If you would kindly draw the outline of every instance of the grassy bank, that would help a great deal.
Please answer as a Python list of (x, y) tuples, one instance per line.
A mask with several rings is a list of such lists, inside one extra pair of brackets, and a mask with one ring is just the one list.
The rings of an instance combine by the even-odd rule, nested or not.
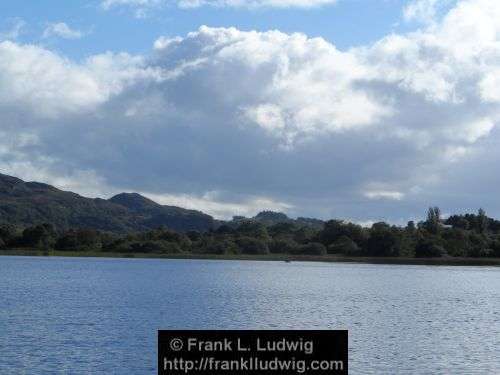
[(68, 251), (43, 251), (15, 249), (13, 250), (0, 250), (0, 255), (21, 256), (47, 256), (72, 257), (124, 258), (153, 259), (183, 259), (216, 260), (237, 260), (260, 261), (297, 261), (320, 262), (347, 262), (379, 264), (433, 265), (456, 266), (500, 266), (500, 258), (455, 258), (451, 257), (435, 258), (406, 258), (400, 257), (396, 258), (382, 257), (350, 257), (339, 255), (313, 256), (307, 255), (294, 255), (280, 254), (258, 255), (247, 255), (243, 254), (233, 255), (197, 254), (164, 254), (142, 253), (117, 253), (93, 251), (82, 252)]

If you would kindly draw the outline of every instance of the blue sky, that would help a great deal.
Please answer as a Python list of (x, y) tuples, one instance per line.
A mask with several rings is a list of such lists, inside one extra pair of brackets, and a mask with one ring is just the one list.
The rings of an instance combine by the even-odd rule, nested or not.
[(202, 210), (219, 218), (241, 215), (251, 216), (264, 209), (283, 211), (292, 216), (334, 217), (368, 224), (380, 220), (398, 223), (421, 218), (428, 206), (440, 205), (444, 213), (474, 211), (482, 207), (493, 216), (500, 217), (500, 204), (496, 198), (500, 177), (496, 170), (500, 153), (500, 3), (494, 0), (83, 0), (31, 2), (2, 1), (0, 7), (0, 173), (41, 181), (88, 196), (108, 197), (122, 191), (137, 191), (160, 202)]
[[(1, 24), (2, 29), (7, 30), (16, 19), (27, 22), (18, 40), (29, 43), (42, 43), (77, 59), (90, 55), (107, 51), (127, 51), (133, 53), (146, 53), (150, 50), (152, 42), (160, 35), (174, 36), (183, 35), (204, 25), (215, 27), (236, 27), (241, 30), (254, 30), (265, 31), (275, 29), (288, 33), (301, 32), (311, 37), (322, 37), (331, 42), (341, 49), (345, 49), (375, 41), (392, 32), (399, 32), (411, 29), (416, 26), (402, 21), (404, 0), (346, 0), (330, 5), (310, 9), (296, 8), (275, 9), (271, 7), (255, 9), (202, 7), (195, 9), (182, 9), (174, 5), (170, 5), (150, 10), (145, 17), (135, 17), (136, 8), (131, 6), (115, 7), (108, 10), (103, 9), (100, 2), (83, 0), (65, 1), (48, 0), (39, 2), (29, 1), (5, 1), (0, 4)], [(48, 23), (64, 22), (73, 28), (89, 34), (77, 42), (62, 39), (41, 40), (41, 36)]]

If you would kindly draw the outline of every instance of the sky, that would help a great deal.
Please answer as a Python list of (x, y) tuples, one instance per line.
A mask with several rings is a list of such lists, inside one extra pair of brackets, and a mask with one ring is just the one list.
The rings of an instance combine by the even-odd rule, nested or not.
[(383, 220), (396, 224), (422, 219), (428, 206), (439, 205), (444, 213), (471, 212), (483, 207), (490, 216), (500, 217), (500, 202), (496, 196), (499, 184), (500, 141), (498, 127), (500, 113), (500, 2), (493, 0), (139, 0), (5, 1), (0, 4), (0, 173), (43, 182), (87, 196), (107, 198), (122, 191), (137, 191), (163, 204), (198, 209), (223, 219), (236, 215), (251, 216), (267, 208), (293, 216), (339, 218), (365, 224)]

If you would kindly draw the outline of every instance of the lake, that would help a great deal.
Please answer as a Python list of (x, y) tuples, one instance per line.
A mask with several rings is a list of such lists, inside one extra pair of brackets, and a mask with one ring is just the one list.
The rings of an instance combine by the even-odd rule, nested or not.
[(168, 260), (68, 258), (0, 257), (0, 374), (64, 374), (115, 373), (156, 374), (157, 329), (348, 329), (350, 337), (350, 374), (357, 374), (441, 374), (500, 374), (500, 268), (380, 265), (334, 263)]

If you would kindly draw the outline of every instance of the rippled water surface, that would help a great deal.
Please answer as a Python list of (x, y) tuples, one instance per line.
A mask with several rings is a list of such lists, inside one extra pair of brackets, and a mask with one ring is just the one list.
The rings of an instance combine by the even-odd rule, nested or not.
[(302, 263), (218, 261), (0, 257), (0, 374), (62, 374), (117, 373), (152, 374), (156, 372), (157, 329), (180, 329), (350, 329), (350, 374), (440, 374), (500, 374), (500, 268)]

